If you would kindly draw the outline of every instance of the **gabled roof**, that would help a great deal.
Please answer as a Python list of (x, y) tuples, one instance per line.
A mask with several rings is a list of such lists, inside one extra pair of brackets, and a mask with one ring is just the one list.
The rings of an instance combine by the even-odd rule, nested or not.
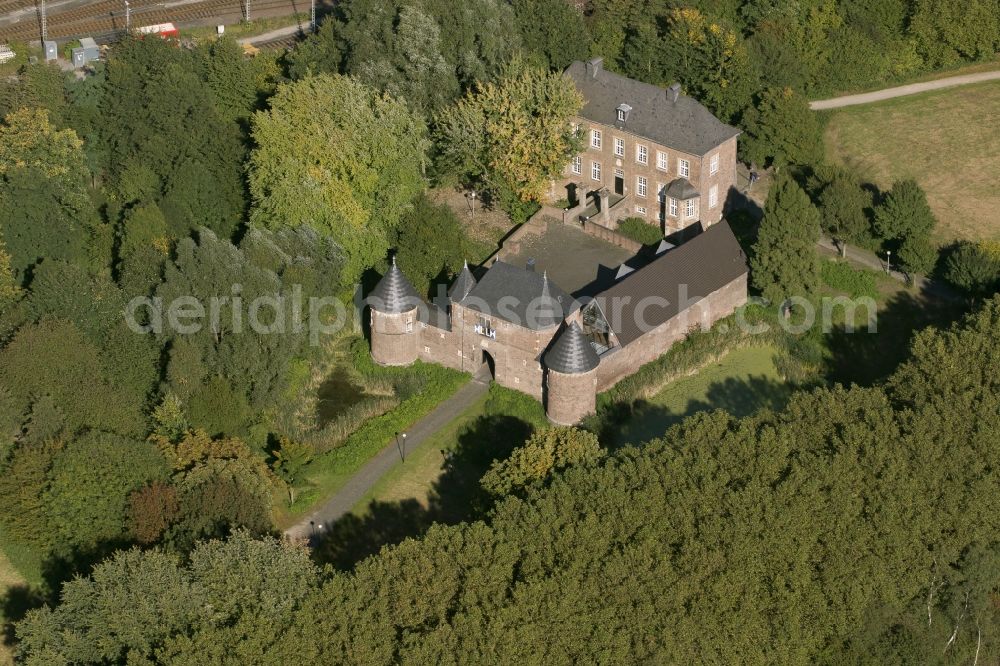
[(667, 196), (680, 200), (685, 200), (698, 197), (699, 193), (695, 187), (685, 178), (678, 178), (669, 183), (665, 190)]
[(565, 374), (581, 374), (594, 369), (599, 365), (600, 359), (593, 347), (577, 323), (573, 322), (558, 335), (555, 342), (543, 356), (543, 362), (548, 369)]
[(659, 256), (649, 264), (629, 274), (595, 298), (603, 312), (611, 315), (608, 322), (620, 345), (624, 347), (656, 327), (668, 321), (679, 313), (681, 306), (689, 307), (748, 272), (746, 256), (727, 223), (725, 219), (709, 227), (699, 235), (676, 248)]
[(498, 260), (489, 269), (461, 302), (463, 306), (492, 317), (535, 330), (547, 329), (559, 324), (572, 312), (579, 308), (579, 303), (551, 281), (547, 279), (547, 275), (514, 266)]
[[(601, 58), (586, 63), (577, 60), (565, 70), (565, 75), (571, 77), (586, 101), (580, 114), (583, 118), (606, 125), (618, 127), (633, 134), (647, 138), (661, 145), (694, 155), (704, 155), (726, 141), (740, 134), (739, 130), (722, 122), (696, 100), (680, 94), (674, 102), (670, 99), (666, 90), (604, 70)], [(632, 106), (624, 123), (618, 121), (617, 108), (623, 103)]]
[(459, 302), (466, 297), (469, 293), (476, 285), (476, 280), (466, 262), (448, 292), (449, 299), (455, 302)]
[(366, 299), (369, 305), (376, 311), (389, 314), (397, 314), (409, 311), (419, 306), (422, 300), (413, 287), (396, 264), (394, 256), (389, 269)]

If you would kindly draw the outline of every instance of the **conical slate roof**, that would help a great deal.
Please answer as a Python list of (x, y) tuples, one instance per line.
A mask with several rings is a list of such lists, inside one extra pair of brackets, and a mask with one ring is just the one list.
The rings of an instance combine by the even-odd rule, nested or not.
[(392, 265), (367, 298), (368, 304), (376, 311), (389, 314), (397, 314), (409, 311), (417, 307), (421, 301), (419, 296), (411, 284), (397, 266), (393, 256)]
[(545, 328), (557, 325), (565, 318), (563, 308), (558, 299), (552, 294), (547, 276), (547, 272), (544, 271), (541, 288), (541, 293), (538, 298), (537, 305), (534, 309), (534, 316), (536, 327), (541, 328)]
[(466, 262), (463, 268), (449, 290), (448, 295), (450, 299), (455, 302), (459, 302), (463, 300), (476, 285), (476, 280)]
[(565, 374), (581, 374), (594, 369), (599, 365), (600, 360), (596, 352), (577, 323), (573, 322), (561, 333), (554, 344), (544, 355), (543, 362), (548, 369)]

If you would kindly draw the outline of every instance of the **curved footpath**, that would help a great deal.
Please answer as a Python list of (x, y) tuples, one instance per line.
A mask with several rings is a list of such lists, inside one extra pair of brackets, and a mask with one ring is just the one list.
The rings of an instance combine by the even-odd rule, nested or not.
[(1000, 70), (987, 72), (956, 76), (930, 81), (905, 85), (866, 93), (845, 96), (824, 100), (810, 102), (810, 108), (817, 111), (864, 104), (946, 88), (984, 82), (994, 80), (1000, 80)]
[[(310, 543), (323, 529), (348, 513), (361, 501), (368, 490), (392, 468), (405, 463), (401, 461), (395, 438), (392, 438), (378, 454), (371, 459), (346, 482), (343, 487), (297, 523), (284, 531), (285, 536), (294, 539), (307, 539)], [(458, 417), (488, 391), (490, 383), (489, 370), (481, 370), (452, 396), (441, 403), (431, 412), (408, 428), (405, 446), (408, 451), (414, 449)]]

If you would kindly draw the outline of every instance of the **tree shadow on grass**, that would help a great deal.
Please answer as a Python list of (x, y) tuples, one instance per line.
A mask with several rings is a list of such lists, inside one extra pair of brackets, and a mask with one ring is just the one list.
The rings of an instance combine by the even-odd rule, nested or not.
[(116, 551), (132, 546), (132, 542), (121, 540), (114, 540), (86, 548), (75, 547), (60, 553), (51, 553), (45, 557), (42, 563), (42, 582), (40, 586), (25, 584), (19, 584), (9, 587), (0, 599), (0, 606), (4, 622), (2, 628), (2, 638), (6, 646), (13, 647), (15, 643), (15, 624), (23, 619), (29, 611), (48, 605), (56, 604), (64, 584), (77, 576), (85, 576), (90, 574), (94, 566), (108, 557)]
[(634, 403), (630, 417), (617, 425), (615, 441), (619, 445), (634, 445), (660, 437), (672, 426), (699, 412), (721, 409), (738, 418), (750, 415), (762, 409), (780, 410), (784, 408), (793, 390), (787, 383), (764, 375), (752, 375), (745, 378), (732, 377), (710, 384), (706, 391), (705, 399), (693, 399), (688, 401), (683, 410), (671, 410), (661, 405), (641, 400)]
[(532, 434), (534, 427), (520, 418), (506, 415), (483, 415), (470, 424), (460, 433), (456, 448), (445, 452), (446, 457), (441, 476), (433, 483), (426, 506), (412, 499), (395, 502), (371, 501), (364, 516), (348, 514), (329, 526), (313, 538), (315, 559), (322, 564), (329, 564), (340, 570), (350, 570), (361, 560), (380, 551), (383, 546), (398, 544), (407, 538), (421, 535), (434, 523), (453, 524), (485, 516), (494, 502), (480, 487), (479, 481), (495, 460), (505, 459)]
[(915, 333), (928, 326), (947, 327), (962, 317), (966, 311), (965, 303), (925, 293), (917, 295), (901, 290), (889, 299), (877, 314), (877, 331), (870, 333), (864, 320), (866, 310), (859, 307), (854, 330), (850, 331), (845, 325), (837, 325), (826, 335), (829, 354), (827, 377), (832, 381), (847, 385), (871, 386), (889, 376), (909, 355), (909, 348)]

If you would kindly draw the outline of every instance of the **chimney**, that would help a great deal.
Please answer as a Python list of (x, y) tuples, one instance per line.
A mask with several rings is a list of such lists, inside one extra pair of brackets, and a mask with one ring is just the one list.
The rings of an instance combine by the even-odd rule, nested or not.
[(679, 83), (673, 83), (667, 90), (667, 96), (668, 100), (675, 104), (678, 101), (681, 87)]
[(601, 71), (603, 64), (603, 58), (599, 57), (587, 61), (586, 66), (586, 70), (587, 74), (593, 78), (596, 78), (597, 74)]

